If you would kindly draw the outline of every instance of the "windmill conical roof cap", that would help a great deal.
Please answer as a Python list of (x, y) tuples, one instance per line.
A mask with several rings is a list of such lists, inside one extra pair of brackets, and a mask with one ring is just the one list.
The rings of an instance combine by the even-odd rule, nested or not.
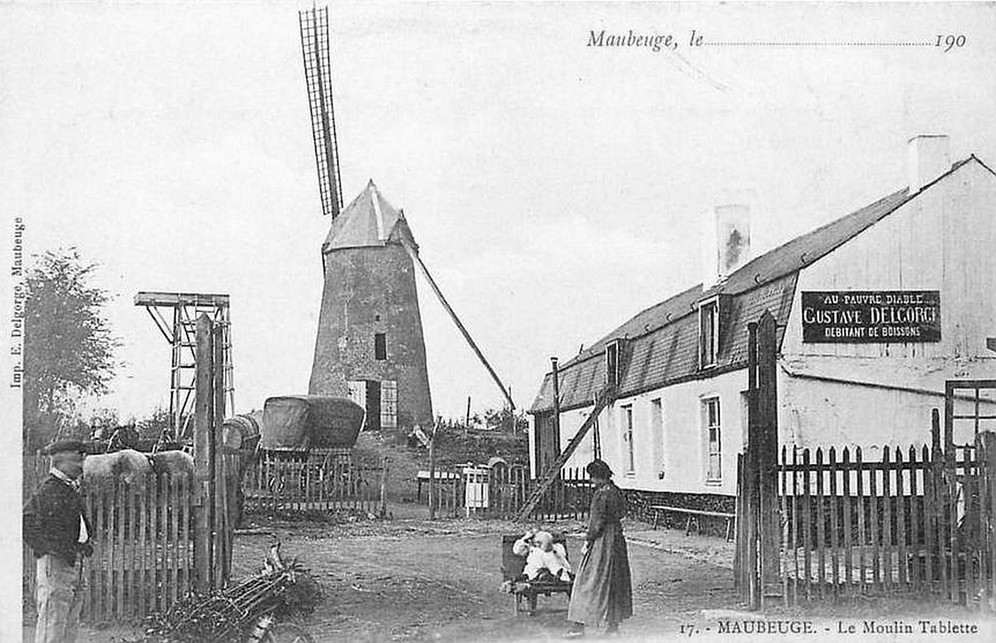
[(383, 246), (390, 241), (395, 228), (402, 224), (410, 238), (412, 234), (405, 223), (403, 214), (385, 199), (371, 178), (362, 191), (340, 214), (333, 222), (323, 247), (323, 252), (346, 248)]

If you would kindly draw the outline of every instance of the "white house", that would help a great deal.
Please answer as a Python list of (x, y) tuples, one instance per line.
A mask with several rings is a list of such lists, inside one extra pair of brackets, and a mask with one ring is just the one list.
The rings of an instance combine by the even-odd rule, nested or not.
[[(706, 281), (641, 312), (559, 368), (560, 432), (555, 431), (552, 372), (547, 374), (529, 413), (532, 474), (541, 475), (579, 428), (609, 375), (618, 378), (617, 398), (598, 417), (597, 442), (601, 457), (614, 469), (618, 486), (642, 491), (735, 496), (737, 459), (746, 438), (747, 324), (769, 309), (778, 322), (778, 372), (779, 438), (782, 445), (858, 445), (873, 459), (884, 445), (925, 444), (930, 442), (930, 409), (943, 407), (945, 379), (996, 377), (996, 354), (987, 349), (987, 339), (996, 333), (996, 173), (974, 155), (951, 164), (946, 136), (919, 136), (909, 142), (909, 186), (758, 257), (750, 259), (748, 212), (742, 206), (717, 207), (715, 224), (709, 231), (719, 242), (709, 257)], [(592, 431), (565, 466), (583, 466), (595, 456), (596, 437)], [(971, 429), (962, 428), (955, 441), (972, 441)]]

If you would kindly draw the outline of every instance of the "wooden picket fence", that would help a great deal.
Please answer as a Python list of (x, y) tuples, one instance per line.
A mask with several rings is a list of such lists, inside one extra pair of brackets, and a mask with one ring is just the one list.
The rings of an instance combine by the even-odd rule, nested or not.
[(975, 444), (941, 450), (939, 446), (882, 447), (881, 461), (867, 461), (861, 449), (782, 449), (778, 472), (778, 494), (782, 519), (781, 576), (785, 602), (844, 598), (860, 594), (904, 593), (936, 597), (992, 611), (996, 585), (992, 568), (996, 557), (996, 542), (993, 532), (996, 491), (996, 449), (990, 435)]
[[(93, 528), (91, 536), (94, 552), (83, 564), (85, 590), (82, 617), (85, 622), (98, 623), (141, 617), (152, 612), (164, 610), (191, 589), (194, 576), (192, 526), (192, 480), (190, 475), (151, 474), (129, 485), (120, 480), (96, 485), (84, 480), (83, 489), (87, 513)], [(47, 473), (48, 458), (29, 456), (24, 459), (24, 493), (28, 496)], [(24, 552), (24, 587), (29, 596), (34, 592), (34, 556), (26, 546)]]
[(466, 502), (467, 485), (463, 474), (462, 467), (444, 467), (436, 467), (435, 474), (435, 485), (431, 493), (426, 492), (426, 503), (432, 503), (435, 509), (434, 516), (439, 517), (458, 517), (467, 515)]
[[(453, 517), (472, 515), (484, 518), (508, 519), (515, 516), (538, 483), (529, 477), (528, 467), (499, 465), (489, 468), (450, 465), (436, 468), (435, 496), (436, 516)], [(587, 516), (593, 488), (583, 468), (564, 468), (529, 516), (531, 520), (541, 521), (583, 519)], [(424, 497), (428, 503), (428, 493)]]
[[(582, 520), (587, 518), (593, 491), (593, 487), (583, 468), (563, 468), (560, 475), (549, 488), (530, 515), (533, 520), (554, 520), (573, 519)], [(532, 490), (530, 486), (524, 498), (528, 498)], [(530, 485), (537, 484), (540, 481), (530, 481)]]
[(387, 478), (389, 474), (388, 460), (384, 458), (362, 458), (349, 449), (313, 450), (305, 453), (261, 452), (255, 462), (251, 463), (243, 477), (244, 511), (251, 512), (354, 511), (381, 515), (385, 507)]

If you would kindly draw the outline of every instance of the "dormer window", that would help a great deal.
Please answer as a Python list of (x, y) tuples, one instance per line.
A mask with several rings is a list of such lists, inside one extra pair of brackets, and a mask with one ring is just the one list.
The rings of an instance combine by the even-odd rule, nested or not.
[(719, 351), (719, 328), (720, 324), (719, 305), (719, 299), (715, 298), (699, 304), (699, 368), (708, 368), (716, 365)]
[(623, 339), (616, 339), (607, 343), (605, 352), (606, 360), (606, 384), (610, 386), (617, 386), (620, 382), (620, 358)]

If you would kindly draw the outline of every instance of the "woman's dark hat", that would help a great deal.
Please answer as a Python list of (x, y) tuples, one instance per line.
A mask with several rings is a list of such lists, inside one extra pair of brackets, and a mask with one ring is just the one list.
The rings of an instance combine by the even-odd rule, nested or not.
[(586, 467), (586, 471), (590, 477), (595, 477), (607, 479), (611, 477), (613, 473), (609, 466), (604, 461), (597, 459), (589, 463)]
[(83, 441), (76, 439), (64, 439), (53, 442), (44, 449), (43, 453), (47, 455), (53, 455), (64, 452), (69, 452), (86, 453), (86, 448)]

